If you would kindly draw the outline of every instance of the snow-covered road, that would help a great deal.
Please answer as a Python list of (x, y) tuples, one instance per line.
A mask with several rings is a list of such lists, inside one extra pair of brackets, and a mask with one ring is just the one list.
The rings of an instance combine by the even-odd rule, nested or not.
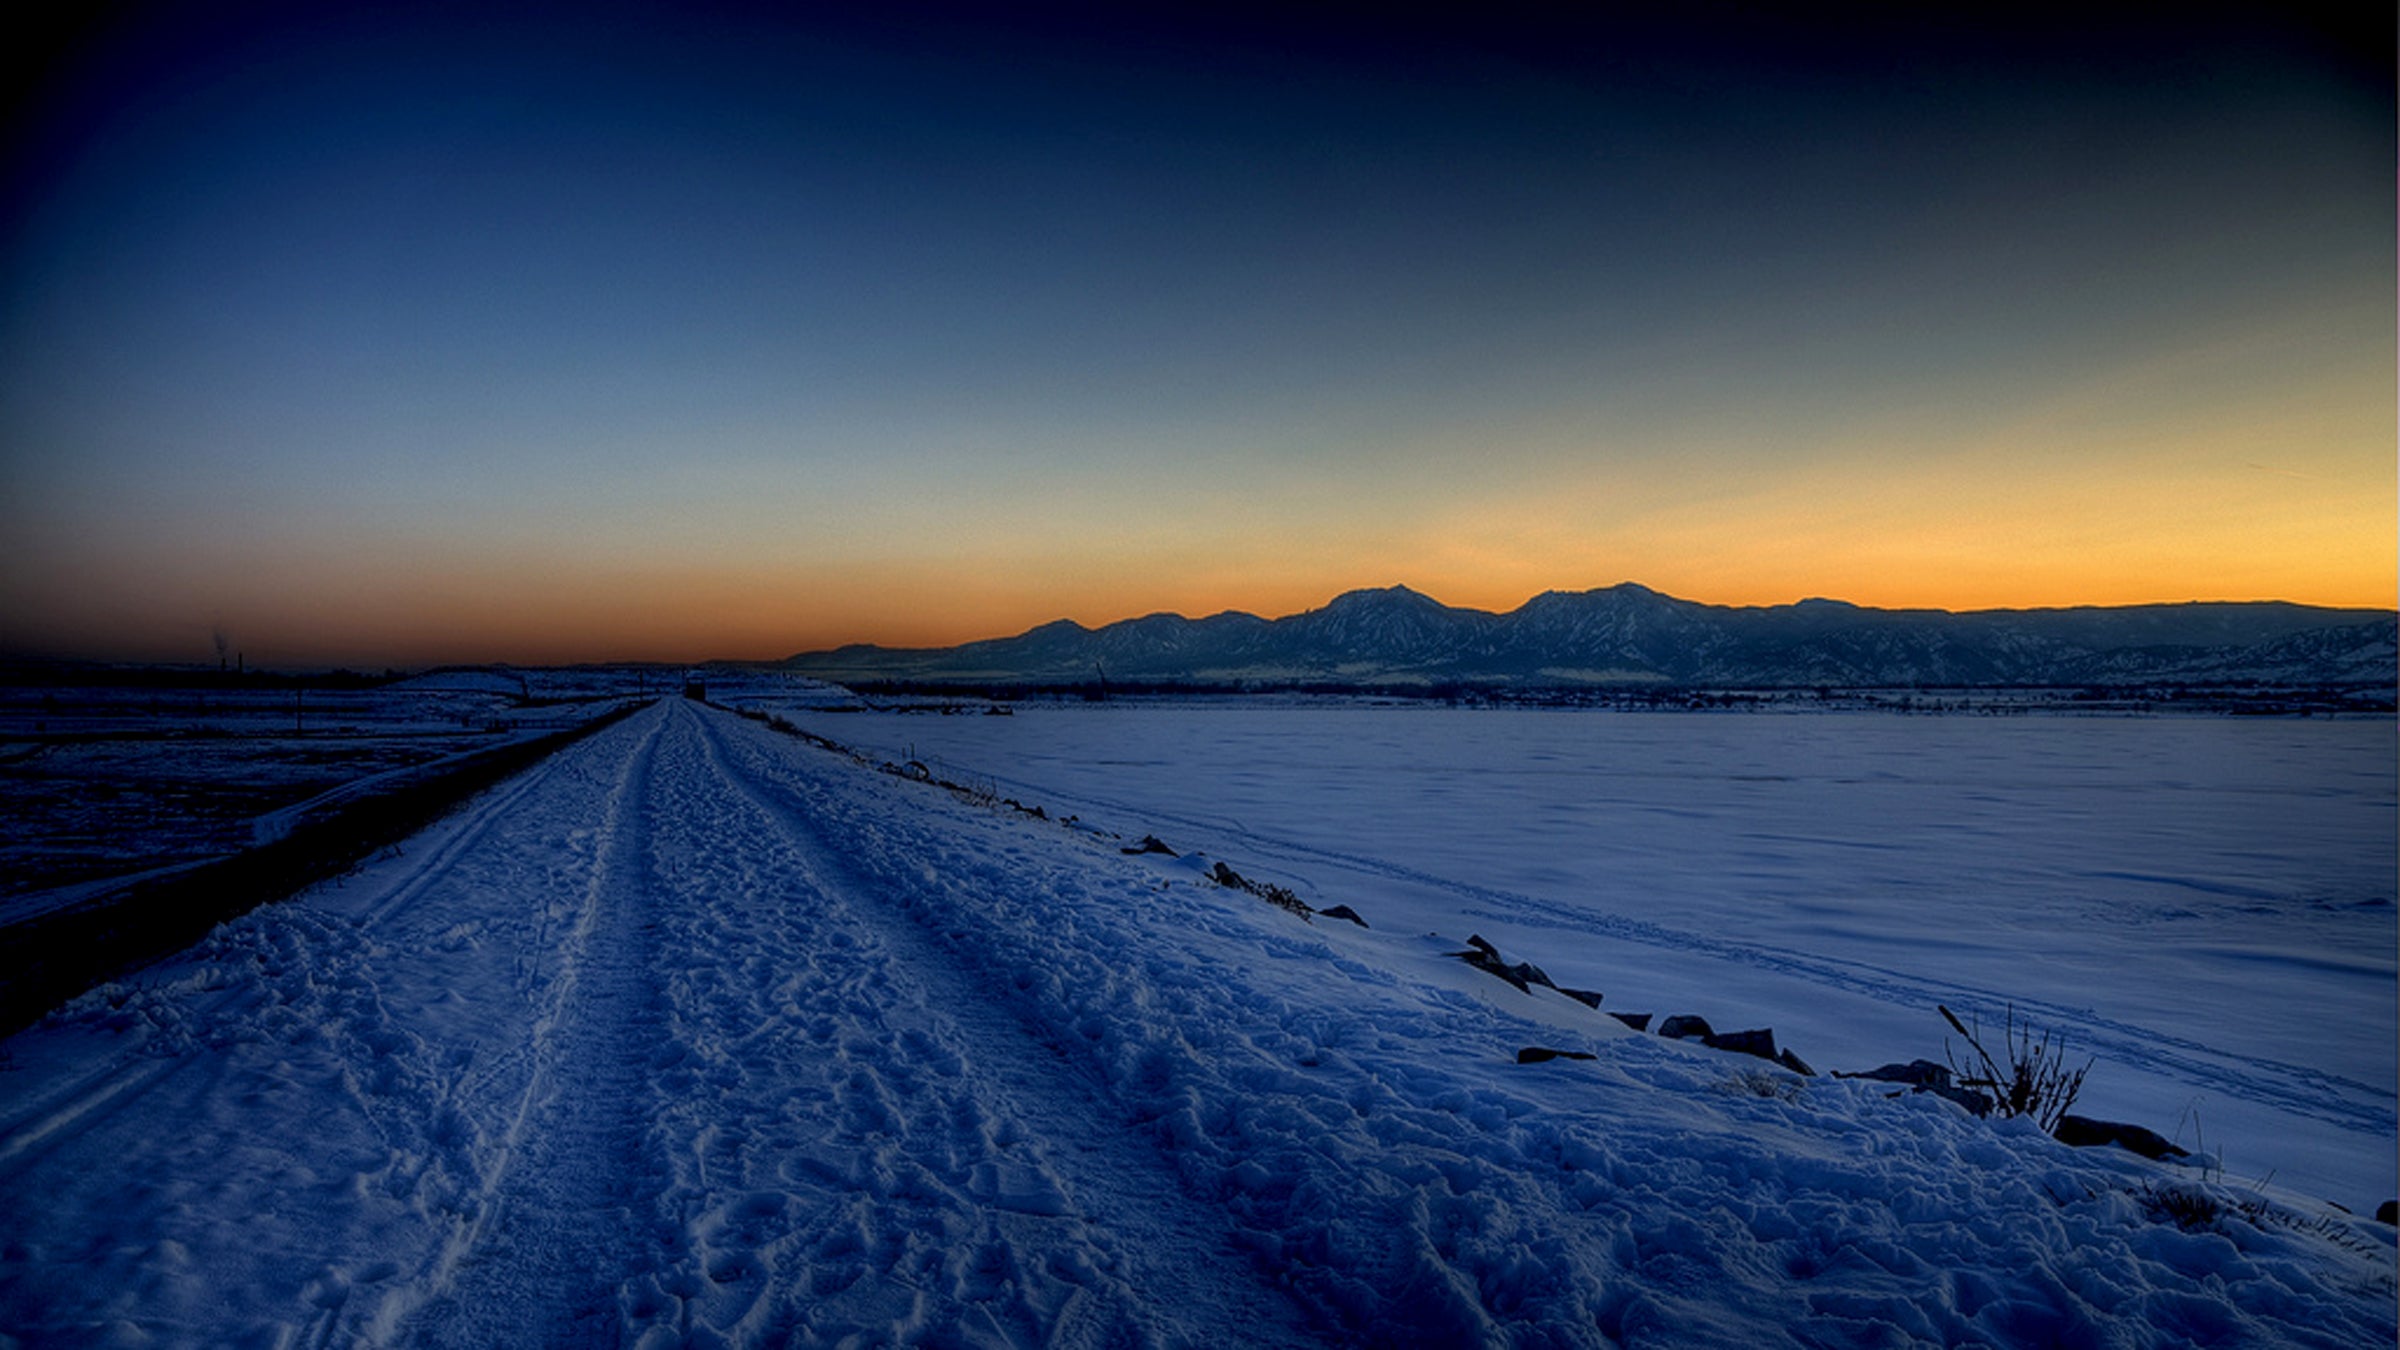
[[(2186, 1343), (2389, 1344), (2394, 1332), (2391, 1230), (2234, 1191), (2124, 1155), (2069, 1151), (2024, 1126), (1971, 1121), (1950, 1106), (1642, 1036), (1545, 989), (1526, 994), (1443, 957), (1459, 939), (1301, 920), (1203, 878), (1204, 860), (1122, 856), (1113, 841), (885, 775), (713, 709), (670, 700), (567, 750), (344, 882), (229, 924), (183, 960), (92, 995), (6, 1045), (0, 1096), (0, 1338), (22, 1345), (974, 1345)], [(1597, 1060), (1516, 1064), (1526, 1044), (1588, 1050)]]

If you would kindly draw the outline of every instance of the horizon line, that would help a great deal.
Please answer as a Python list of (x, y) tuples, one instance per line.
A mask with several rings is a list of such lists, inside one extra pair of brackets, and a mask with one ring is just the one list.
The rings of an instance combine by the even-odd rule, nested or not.
[[(267, 658), (244, 668), (260, 675), (293, 675), (307, 672), (412, 675), (452, 669), (551, 669), (783, 664), (799, 658), (862, 648), (889, 652), (944, 651), (985, 642), (1009, 641), (1063, 623), (1088, 633), (1144, 619), (1169, 618), (1190, 622), (1235, 615), (1277, 622), (1320, 611), (1350, 596), (1405, 592), (1447, 610), (1501, 616), (1515, 613), (1547, 595), (1576, 596), (1629, 589), (1708, 609), (1761, 611), (1793, 608), (1810, 603), (1835, 605), (1868, 613), (1967, 615), (2010, 613), (2028, 614), (2214, 606), (2285, 606), (2339, 613), (2400, 616), (2400, 605), (2323, 603), (2278, 597), (2241, 599), (2209, 598), (2033, 605), (1985, 605), (1968, 608), (1861, 603), (1818, 593), (1770, 603), (1726, 603), (1677, 595), (1633, 580), (1581, 588), (1546, 587), (1505, 609), (1450, 603), (1406, 582), (1344, 588), (1315, 604), (1273, 615), (1231, 606), (1195, 615), (1176, 609), (1149, 609), (1091, 623), (1066, 614), (1016, 629), (934, 643), (888, 643), (862, 638), (764, 655), (613, 655), (548, 661), (466, 656), (396, 661), (367, 658), (305, 659)], [(0, 664), (210, 671), (207, 659), (123, 658), (0, 648)]]

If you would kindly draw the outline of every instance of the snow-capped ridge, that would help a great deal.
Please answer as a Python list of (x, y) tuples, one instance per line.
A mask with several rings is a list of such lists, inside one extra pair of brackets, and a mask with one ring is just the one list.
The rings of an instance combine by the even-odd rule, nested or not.
[(1106, 678), (1199, 682), (1277, 678), (1368, 684), (1458, 682), (1498, 685), (1578, 683), (1556, 672), (1608, 671), (1613, 679), (1678, 686), (1801, 687), (1993, 686), (2243, 682), (2313, 686), (2390, 685), (2400, 653), (2392, 612), (2266, 602), (2214, 602), (2012, 610), (1879, 609), (1821, 596), (1767, 608), (1711, 605), (1674, 597), (1629, 581), (1583, 591), (1544, 590), (1507, 613), (1452, 606), (1404, 585), (1346, 590), (1319, 607), (1271, 620), (1232, 609), (1200, 620), (1162, 611), (1089, 629), (1069, 619), (952, 648), (899, 650), (854, 646), (793, 657), (790, 668), (829, 680), (899, 679), (1034, 682)]

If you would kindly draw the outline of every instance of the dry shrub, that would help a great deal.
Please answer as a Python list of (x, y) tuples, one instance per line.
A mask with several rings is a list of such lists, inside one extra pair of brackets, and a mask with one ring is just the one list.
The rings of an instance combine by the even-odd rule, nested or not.
[(1981, 1040), (1979, 1019), (1972, 1029), (1945, 1006), (1936, 1005), (1942, 1016), (1965, 1040), (1974, 1054), (1965, 1064), (1945, 1040), (1945, 1052), (1959, 1086), (1989, 1094), (1999, 1115), (2031, 1117), (2045, 1133), (2055, 1132), (2059, 1119), (2069, 1111), (2092, 1064), (2089, 1058), (2081, 1068), (2069, 1068), (2065, 1061), (2063, 1040), (2054, 1047), (2047, 1031), (2036, 1036), (2031, 1026), (2015, 1023), (2013, 1005), (2007, 1009), (2000, 1046), (2005, 1066)]

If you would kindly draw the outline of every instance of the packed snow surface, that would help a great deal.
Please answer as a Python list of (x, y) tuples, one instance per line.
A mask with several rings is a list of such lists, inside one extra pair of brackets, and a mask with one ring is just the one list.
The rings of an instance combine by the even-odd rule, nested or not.
[[(1464, 934), (1302, 919), (1205, 878), (1207, 858), (1121, 854), (1121, 841), (885, 773), (716, 710), (670, 700), (568, 749), (340, 885), (253, 912), (175, 963), (93, 994), (6, 1044), (0, 1088), (0, 1331), (22, 1345), (1299, 1345), (2390, 1344), (2395, 1333), (2390, 1229), (2112, 1150), (2069, 1151), (2025, 1123), (1975, 1121), (1948, 1103), (1644, 1036), (1545, 988), (1523, 993), (1445, 956)], [(1528, 1044), (1595, 1056), (1518, 1064)]]

